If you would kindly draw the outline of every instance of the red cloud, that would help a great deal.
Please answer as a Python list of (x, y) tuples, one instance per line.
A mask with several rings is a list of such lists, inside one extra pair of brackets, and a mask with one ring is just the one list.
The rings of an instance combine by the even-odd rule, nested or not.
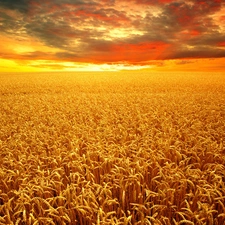
[(191, 36), (199, 36), (201, 33), (197, 30), (191, 30), (190, 33)]
[(221, 42), (219, 42), (218, 45), (220, 47), (225, 47), (225, 41)]
[(163, 42), (157, 41), (153, 42), (147, 42), (136, 44), (128, 44), (130, 43), (114, 45), (113, 48), (113, 50), (117, 51), (118, 53), (123, 52), (144, 52), (153, 50), (156, 51), (156, 50), (159, 51), (164, 50), (168, 45), (168, 44)]
[(193, 30), (186, 30), (180, 33), (182, 36), (179, 37), (181, 37), (186, 40), (187, 40), (194, 37), (201, 35), (201, 32), (195, 29), (191, 29)]
[[(154, 42), (146, 42), (135, 44), (128, 43), (114, 44), (109, 47), (109, 45), (107, 51), (100, 53), (97, 51), (92, 59), (93, 61), (97, 63), (102, 62), (111, 62), (128, 61), (133, 63), (137, 62), (146, 61), (152, 59), (152, 60), (164, 58), (165, 57), (166, 49), (168, 49), (170, 45), (166, 43), (158, 41)], [(98, 46), (98, 50), (102, 49), (103, 51), (104, 47), (105, 46)]]

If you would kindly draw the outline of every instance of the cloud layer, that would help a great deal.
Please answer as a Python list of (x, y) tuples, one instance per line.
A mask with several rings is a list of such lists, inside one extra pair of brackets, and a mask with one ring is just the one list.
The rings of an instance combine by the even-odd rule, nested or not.
[(45, 1), (34, 0), (0, 0), (0, 36), (14, 39), (17, 43), (22, 40), (22, 43), (36, 42), (46, 47), (42, 49), (30, 48), (12, 48), (8, 49), (3, 46), (0, 52), (0, 58), (9, 59), (17, 58), (23, 60), (55, 60), (69, 62), (77, 62), (103, 64), (104, 63), (124, 63), (138, 65), (146, 65), (153, 60), (208, 58), (216, 58), (225, 57), (225, 4), (223, 0), (131, 0), (52, 0)]

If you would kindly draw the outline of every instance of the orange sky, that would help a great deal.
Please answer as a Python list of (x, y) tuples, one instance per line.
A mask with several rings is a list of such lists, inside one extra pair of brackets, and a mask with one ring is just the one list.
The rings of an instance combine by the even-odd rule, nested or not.
[(88, 70), (92, 71), (111, 70), (128, 70), (137, 69), (157, 71), (225, 71), (225, 2), (221, 0), (95, 0), (47, 0), (42, 2), (38, 0), (8, 0), (0, 2), (0, 72), (49, 71), (77, 71)]

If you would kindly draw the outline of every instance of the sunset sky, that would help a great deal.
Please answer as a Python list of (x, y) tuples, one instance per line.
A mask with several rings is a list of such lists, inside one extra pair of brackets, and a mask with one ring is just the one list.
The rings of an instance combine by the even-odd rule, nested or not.
[(225, 0), (219, 0), (0, 0), (0, 72), (31, 71), (73, 71), (88, 70), (92, 71), (107, 70), (139, 69), (159, 71), (225, 71)]

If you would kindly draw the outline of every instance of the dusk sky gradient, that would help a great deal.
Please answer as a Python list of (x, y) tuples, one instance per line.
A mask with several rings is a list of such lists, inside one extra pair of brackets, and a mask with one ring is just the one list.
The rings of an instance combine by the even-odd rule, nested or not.
[(65, 71), (80, 70), (100, 70), (145, 69), (157, 71), (165, 70), (218, 71), (225, 71), (225, 0), (219, 0), (92, 0), (0, 0), (0, 72), (31, 71), (46, 71), (61, 70)]

